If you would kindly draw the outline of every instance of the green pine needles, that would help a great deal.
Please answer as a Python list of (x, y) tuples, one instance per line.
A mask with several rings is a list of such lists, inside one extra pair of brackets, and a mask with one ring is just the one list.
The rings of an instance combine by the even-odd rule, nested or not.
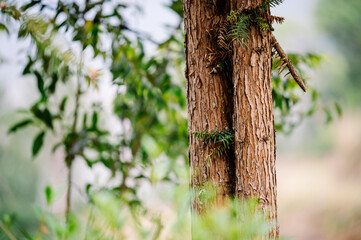
[(240, 10), (232, 10), (226, 19), (227, 23), (230, 25), (229, 30), (227, 34), (227, 39), (230, 39), (232, 43), (232, 41), (237, 40), (241, 46), (247, 46), (247, 41), (246, 41), (249, 37), (248, 33), (248, 29), (251, 24), (255, 24), (259, 26), (263, 30), (269, 30), (270, 28), (269, 24), (265, 20), (263, 16), (262, 11), (267, 11), (268, 8), (277, 6), (283, 3), (283, 0), (268, 0), (263, 2), (254, 9), (244, 12)]
[(284, 0), (269, 0), (262, 2), (258, 7), (259, 9), (266, 10), (270, 7), (275, 7), (283, 3)]
[(284, 0), (266, 0), (253, 9), (242, 10), (240, 9), (231, 11), (227, 17), (221, 21), (218, 32), (217, 41), (218, 49), (214, 50), (210, 49), (209, 58), (209, 66), (213, 67), (211, 73), (218, 73), (223, 71), (228, 65), (229, 60), (232, 55), (232, 42), (237, 40), (241, 47), (248, 47), (247, 42), (249, 38), (249, 26), (259, 26), (260, 29), (266, 31), (273, 30), (271, 25), (273, 22), (282, 23), (284, 19), (280, 17), (271, 16), (268, 18), (265, 13), (271, 7), (279, 6)]
[(221, 130), (216, 129), (215, 131), (197, 131), (192, 133), (195, 137), (196, 138), (203, 141), (204, 143), (208, 144), (212, 144), (213, 148), (213, 151), (208, 155), (207, 159), (209, 160), (215, 156), (220, 156), (227, 153), (227, 151), (232, 145), (234, 141), (234, 135), (233, 131), (229, 129)]
[(205, 142), (205, 143), (209, 143), (220, 144), (224, 145), (224, 147), (228, 147), (232, 142), (233, 144), (233, 131), (228, 129), (224, 130), (217, 130), (216, 128), (216, 130), (212, 132), (208, 131), (199, 131), (193, 132), (193, 135), (197, 138)]

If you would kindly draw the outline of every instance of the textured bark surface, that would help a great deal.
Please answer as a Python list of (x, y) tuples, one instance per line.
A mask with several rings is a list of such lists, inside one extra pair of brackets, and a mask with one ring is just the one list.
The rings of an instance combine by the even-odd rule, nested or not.
[[(194, 191), (199, 194), (199, 188), (208, 181), (220, 187), (220, 201), (228, 195), (234, 195), (241, 198), (255, 198), (259, 200), (269, 219), (277, 221), (275, 155), (275, 136), (273, 112), (271, 51), (270, 36), (270, 31), (261, 31), (258, 26), (251, 26), (249, 32), (248, 47), (241, 47), (238, 42), (234, 40), (233, 49), (232, 68), (229, 73), (218, 74), (211, 74), (211, 69), (207, 67), (208, 49), (216, 49), (216, 36), (212, 37), (212, 29), (216, 28), (222, 19), (229, 14), (230, 9), (240, 9), (244, 10), (253, 8), (259, 4), (262, 0), (230, 0), (226, 1), (206, 0), (199, 1), (184, 0), (184, 7), (186, 42), (186, 57), (187, 67), (186, 71), (187, 85), (189, 144), (189, 158), (191, 170), (191, 185)], [(192, 132), (203, 130), (216, 130), (220, 130), (233, 127), (235, 135), (235, 144), (228, 154), (209, 162), (206, 160), (212, 149), (193, 137)], [(192, 208), (197, 212), (201, 212), (203, 207), (195, 193), (192, 202)], [(276, 236), (278, 231), (275, 227), (270, 236)]]
[(233, 195), (234, 187), (234, 161), (232, 157), (232, 153), (219, 156), (215, 161), (207, 159), (213, 150), (211, 146), (194, 137), (192, 133), (196, 131), (212, 131), (217, 130), (232, 129), (232, 92), (231, 77), (227, 77), (227, 74), (212, 74), (211, 70), (208, 66), (208, 59), (209, 49), (215, 49), (217, 46), (217, 36), (212, 34), (212, 30), (218, 25), (222, 18), (228, 13), (229, 9), (224, 1), (201, 0), (203, 1), (185, 0), (184, 3), (185, 37), (187, 69), (186, 68), (187, 88), (188, 118), (189, 148), (189, 159), (191, 171), (191, 186), (194, 193), (192, 201), (192, 209), (197, 212), (202, 212), (204, 207), (199, 198), (199, 194), (206, 183), (211, 183), (219, 187), (220, 192), (217, 201), (221, 203), (225, 197)]
[(257, 6), (264, 1), (260, 0), (227, 0), (230, 1), (230, 5), (232, 10), (240, 9), (245, 10), (253, 8)]
[[(272, 88), (272, 72), (270, 31), (263, 31), (257, 26), (251, 26), (249, 30), (249, 38), (247, 42), (248, 47), (241, 47), (237, 41), (234, 41), (233, 66), (234, 106), (234, 120), (235, 144), (236, 186), (235, 195), (241, 198), (254, 198), (259, 199), (260, 205), (265, 211), (269, 219), (277, 221), (277, 209), (275, 153), (275, 137), (273, 107)], [(232, 2), (232, 9), (248, 9), (256, 6), (260, 3), (256, 1), (239, 1)], [(278, 231), (276, 227), (271, 235), (276, 236)]]

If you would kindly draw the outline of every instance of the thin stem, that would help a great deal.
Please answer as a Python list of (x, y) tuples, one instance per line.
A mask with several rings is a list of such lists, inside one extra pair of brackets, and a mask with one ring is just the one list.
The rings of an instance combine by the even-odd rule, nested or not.
[(127, 169), (124, 169), (123, 174), (123, 176), (121, 184), (120, 193), (121, 195), (124, 194), (125, 191), (127, 190), (126, 181), (128, 177), (129, 164), (131, 163), (125, 163), (125, 168)]
[[(72, 177), (72, 164), (75, 158), (75, 153), (73, 152), (73, 148), (75, 143), (73, 141), (72, 145), (66, 155), (66, 165), (68, 170), (67, 183), (66, 204), (66, 212), (65, 210), (66, 217), (66, 221), (68, 224), (69, 220), (69, 216), (71, 209), (71, 199)], [(81, 75), (82, 57), (81, 55), (80, 63), (78, 67), (77, 78), (77, 89), (75, 97), (75, 106), (73, 120), (71, 132), (73, 136), (76, 134), (76, 128), (78, 120), (81, 91), (81, 80), (80, 82)]]
[(71, 202), (71, 186), (72, 172), (71, 163), (73, 160), (74, 159), (69, 160), (70, 164), (68, 164), (67, 168), (68, 168), (67, 185), (66, 203), (66, 220), (67, 224), (69, 222), (69, 218)]
[(16, 240), (15, 236), (11, 233), (9, 229), (5, 226), (1, 220), (0, 221), (0, 229), (2, 229), (6, 236), (11, 240)]

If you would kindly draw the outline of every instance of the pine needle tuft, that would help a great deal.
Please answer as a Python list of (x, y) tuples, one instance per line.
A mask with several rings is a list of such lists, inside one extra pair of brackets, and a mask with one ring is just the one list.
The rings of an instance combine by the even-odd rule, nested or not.
[(214, 146), (213, 151), (209, 154), (207, 158), (208, 160), (216, 156), (220, 157), (221, 155), (226, 154), (228, 149), (230, 148), (234, 141), (234, 135), (232, 130), (228, 129), (222, 130), (217, 130), (213, 131), (197, 131), (192, 133), (195, 137), (196, 138), (203, 141), (203, 142), (207, 144), (211, 144)]

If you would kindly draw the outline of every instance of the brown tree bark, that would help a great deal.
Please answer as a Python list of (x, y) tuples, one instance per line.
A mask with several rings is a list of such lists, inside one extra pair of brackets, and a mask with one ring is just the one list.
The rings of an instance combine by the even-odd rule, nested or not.
[(218, 199), (218, 202), (222, 202), (227, 196), (233, 195), (234, 187), (234, 162), (229, 160), (228, 154), (223, 154), (214, 161), (209, 161), (208, 157), (213, 150), (211, 146), (194, 137), (192, 133), (198, 131), (212, 131), (217, 130), (232, 129), (232, 117), (233, 105), (232, 107), (231, 77), (225, 73), (221, 74), (213, 74), (209, 66), (208, 56), (210, 49), (215, 49), (217, 45), (217, 41), (216, 36), (212, 35), (212, 30), (219, 25), (220, 21), (228, 12), (229, 8), (225, 2), (221, 1), (215, 2), (211, 0), (200, 1), (184, 0), (185, 37), (187, 69), (186, 67), (187, 89), (188, 117), (189, 149), (189, 160), (191, 171), (191, 186), (194, 194), (192, 204), (192, 209), (197, 212), (202, 212), (205, 207), (198, 196), (205, 184), (209, 182), (218, 187), (220, 191)]
[[(225, 1), (207, 0), (198, 1), (184, 0), (184, 7), (186, 42), (186, 57), (187, 67), (186, 71), (187, 85), (189, 142), (189, 158), (191, 170), (191, 185), (194, 191), (199, 193), (199, 187), (207, 181), (221, 187), (221, 198), (224, 199), (228, 195), (234, 195), (240, 198), (256, 198), (270, 220), (277, 221), (275, 153), (275, 138), (272, 89), (271, 32), (267, 30), (261, 30), (259, 26), (255, 25), (250, 26), (247, 47), (241, 45), (235, 40), (233, 45), (232, 67), (231, 72), (211, 74), (207, 64), (208, 49), (216, 49), (216, 39), (209, 32), (227, 16), (230, 10), (240, 9), (245, 10), (254, 8), (262, 2), (261, 0), (229, 0)], [(222, 155), (214, 161), (208, 164), (205, 160), (210, 152), (210, 147), (194, 138), (192, 132), (203, 130), (214, 130), (217, 129), (234, 128), (234, 146), (228, 154)], [(200, 212), (202, 206), (196, 193), (192, 203), (193, 210)], [(278, 231), (275, 227), (270, 234), (272, 238), (278, 236)]]
[[(237, 41), (234, 41), (233, 65), (234, 105), (234, 120), (235, 144), (236, 186), (235, 195), (241, 198), (254, 198), (258, 199), (262, 208), (266, 213), (268, 218), (276, 223), (277, 219), (276, 170), (275, 161), (276, 155), (272, 89), (271, 33), (269, 30), (261, 30), (259, 26), (251, 26), (249, 30), (249, 38), (246, 46), (241, 47)], [(232, 2), (232, 9), (240, 9), (244, 10), (256, 7), (261, 1), (246, 1), (236, 0)], [(278, 235), (277, 226), (271, 234), (274, 236)]]

